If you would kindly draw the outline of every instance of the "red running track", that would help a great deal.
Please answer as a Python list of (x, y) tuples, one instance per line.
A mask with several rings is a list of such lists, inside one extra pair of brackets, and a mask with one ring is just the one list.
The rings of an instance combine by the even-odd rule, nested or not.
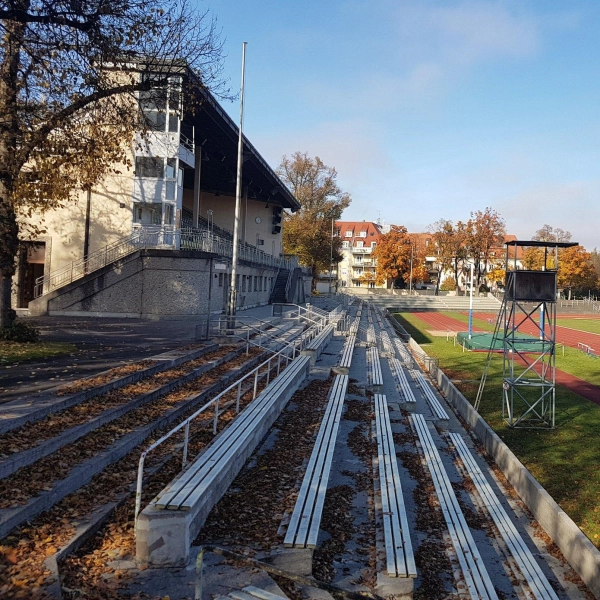
[[(567, 389), (599, 405), (600, 405), (600, 387), (562, 371), (556, 368), (556, 382)], [(444, 331), (459, 332), (467, 330), (467, 325), (459, 320), (438, 313), (428, 312), (416, 312), (411, 314), (418, 318), (431, 328), (438, 331)], [(588, 334), (563, 327), (557, 327), (557, 341), (566, 345), (577, 347), (577, 343), (580, 341), (600, 350), (600, 335), (594, 334)], [(483, 313), (479, 313), (473, 316), (484, 319), (489, 318), (497, 319), (497, 315), (492, 313), (488, 315)], [(570, 334), (577, 334), (576, 339), (572, 344), (567, 342), (566, 339), (571, 339)], [(560, 339), (558, 329), (568, 333), (570, 335)], [(589, 342), (579, 333), (585, 336), (592, 336)], [(536, 331), (532, 325), (531, 331), (524, 331), (530, 333)], [(472, 331), (483, 331), (474, 327)]]
[[(600, 355), (600, 334), (586, 332), (562, 326), (557, 324), (556, 329), (556, 342), (570, 347), (577, 348), (580, 342), (585, 344), (593, 349)], [(519, 331), (531, 335), (538, 335), (539, 331), (530, 320), (519, 327)], [(495, 323), (498, 315), (494, 313), (477, 313), (473, 316), (485, 320), (492, 319)], [(574, 317), (570, 315), (561, 315), (561, 317), (570, 318)], [(466, 329), (463, 323), (463, 330)], [(581, 315), (576, 316), (581, 318)], [(594, 319), (594, 316), (589, 317)]]

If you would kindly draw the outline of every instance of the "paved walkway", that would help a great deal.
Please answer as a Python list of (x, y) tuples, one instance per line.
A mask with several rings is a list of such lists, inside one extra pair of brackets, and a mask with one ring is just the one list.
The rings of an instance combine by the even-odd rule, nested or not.
[[(41, 340), (72, 343), (77, 349), (72, 353), (40, 360), (0, 365), (0, 404), (32, 395), (64, 383), (92, 375), (127, 363), (134, 362), (195, 342), (195, 331), (200, 319), (178, 320), (151, 320), (87, 317), (58, 317), (47, 316), (27, 319), (41, 330)], [(240, 316), (252, 316), (256, 318), (265, 318), (271, 315), (271, 305), (239, 312)]]

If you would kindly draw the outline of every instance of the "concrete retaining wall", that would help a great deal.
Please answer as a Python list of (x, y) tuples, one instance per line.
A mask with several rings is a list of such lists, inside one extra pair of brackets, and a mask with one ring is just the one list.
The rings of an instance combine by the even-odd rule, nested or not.
[[(518, 459), (510, 449), (492, 429), (442, 371), (432, 361), (428, 361), (428, 369), (449, 403), (455, 408), (457, 413), (466, 421), (487, 452), (494, 460), (515, 490), (528, 507), (540, 525), (558, 546), (568, 562), (579, 575), (596, 598), (600, 598), (600, 552)], [(411, 338), (410, 347), (418, 353), (427, 356), (421, 347)]]
[[(227, 280), (229, 276), (229, 263), (208, 253), (193, 251), (145, 250), (134, 253), (83, 278), (30, 302), (29, 313), (34, 316), (46, 314), (61, 315), (75, 315), (83, 313), (87, 315), (136, 318), (181, 318), (204, 315), (220, 311), (225, 307), (227, 299)], [(237, 271), (244, 279), (244, 288), (238, 292), (238, 297), (245, 307), (267, 304), (269, 297), (269, 280), (277, 272), (271, 268), (262, 268), (241, 262)], [(267, 278), (266, 287), (263, 291), (254, 291), (256, 277)]]

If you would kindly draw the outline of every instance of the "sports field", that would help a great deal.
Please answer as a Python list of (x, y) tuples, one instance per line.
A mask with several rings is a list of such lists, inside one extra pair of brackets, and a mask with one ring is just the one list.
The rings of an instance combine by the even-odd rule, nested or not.
[[(588, 536), (595, 545), (600, 548), (600, 448), (597, 440), (600, 423), (600, 406), (594, 402), (600, 400), (600, 358), (594, 358), (566, 345), (562, 356), (562, 348), (557, 355), (557, 369), (572, 382), (577, 381), (581, 387), (558, 385), (556, 391), (556, 426), (555, 430), (531, 429), (510, 429), (502, 419), (502, 390), (501, 381), (502, 355), (497, 355), (492, 359), (480, 411), (482, 415), (546, 489)], [(399, 313), (396, 318), (430, 356), (437, 357), (443, 370), (470, 401), (474, 402), (487, 357), (487, 352), (464, 352), (461, 346), (455, 345), (452, 336), (446, 336), (447, 327), (451, 325), (451, 331), (467, 331), (468, 316), (463, 313), (421, 313)], [(483, 315), (477, 315), (473, 330), (488, 331), (494, 328)], [(596, 332), (581, 330), (586, 335)]]

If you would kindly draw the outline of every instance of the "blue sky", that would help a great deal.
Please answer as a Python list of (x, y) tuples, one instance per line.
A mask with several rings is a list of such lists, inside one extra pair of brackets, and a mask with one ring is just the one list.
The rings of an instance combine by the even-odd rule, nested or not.
[[(261, 0), (204, 0), (198, 4), (216, 16), (226, 42), (225, 71), (234, 90), (239, 89), (242, 41), (247, 41), (245, 133), (274, 168), (284, 155), (305, 151), (337, 169), (339, 185), (353, 196), (345, 220), (377, 220), (404, 225), (411, 231), (423, 231), (437, 219), (467, 220), (471, 212), (491, 206), (505, 218), (508, 232), (528, 240), (544, 223), (567, 230), (589, 250), (600, 245), (600, 1), (596, 0)], [(240, 109), (236, 103), (223, 103), (237, 123)]]

